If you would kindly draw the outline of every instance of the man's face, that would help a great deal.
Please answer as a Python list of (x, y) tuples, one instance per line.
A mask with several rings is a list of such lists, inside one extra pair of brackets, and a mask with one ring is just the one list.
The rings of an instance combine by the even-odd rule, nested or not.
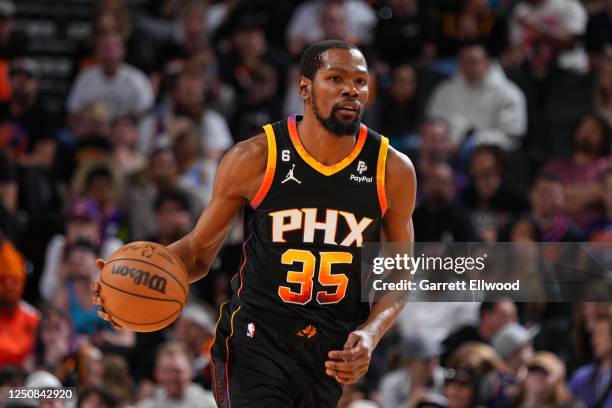
[(510, 301), (504, 301), (496, 304), (494, 309), (489, 312), (484, 314), (482, 318), (482, 324), (490, 327), (492, 333), (496, 333), (502, 327), (509, 323), (517, 321), (517, 311), (516, 307), (514, 303)]
[(530, 201), (533, 213), (539, 216), (550, 217), (559, 213), (563, 207), (564, 201), (564, 188), (562, 183), (551, 180), (538, 180), (533, 187), (530, 194)]
[(157, 363), (156, 370), (156, 375), (159, 382), (166, 391), (170, 399), (179, 399), (183, 398), (191, 381), (192, 372), (192, 368), (187, 358), (181, 354), (173, 354), (171, 355), (161, 355)]
[(365, 59), (359, 50), (331, 49), (324, 52), (321, 56), (322, 63), (313, 81), (300, 77), (300, 95), (311, 107), (314, 114), (325, 129), (338, 136), (353, 135), (359, 130), (361, 117), (368, 98), (369, 87), (368, 89), (369, 76)]
[(479, 46), (471, 46), (461, 49), (459, 56), (459, 70), (465, 81), (471, 84), (479, 82), (484, 79), (489, 69), (489, 62), (485, 50)]
[(265, 33), (262, 27), (254, 26), (252, 27), (247, 27), (237, 28), (233, 35), (233, 41), (236, 48), (242, 57), (244, 59), (257, 58), (266, 52), (267, 45)]
[(470, 171), (472, 177), (477, 191), (480, 196), (486, 199), (490, 199), (497, 191), (501, 182), (501, 169), (495, 157), (491, 152), (483, 151), (478, 151), (471, 160)]
[(596, 321), (592, 335), (592, 343), (593, 353), (596, 358), (604, 358), (612, 354), (612, 329), (609, 322), (604, 321)]
[(594, 154), (598, 155), (602, 149), (604, 134), (600, 124), (594, 117), (585, 117), (580, 123), (574, 135), (574, 147), (575, 151), (582, 152), (588, 154)]
[(190, 115), (199, 114), (204, 103), (204, 83), (200, 78), (193, 76), (182, 75), (178, 78), (174, 94), (174, 102), (180, 111)]
[(166, 151), (162, 151), (154, 154), (150, 159), (150, 175), (151, 179), (156, 186), (161, 189), (168, 188), (172, 188), (176, 179), (177, 173), (178, 172), (176, 160), (172, 152)]
[(336, 38), (341, 39), (346, 36), (347, 28), (346, 13), (342, 4), (328, 4), (324, 9), (322, 15), (322, 26), (325, 38)]
[(19, 71), (14, 73), (10, 76), (11, 96), (13, 100), (20, 101), (27, 101), (33, 98), (36, 94), (38, 85), (37, 80), (33, 76), (25, 72)]
[(438, 121), (430, 121), (423, 124), (421, 128), (421, 138), (422, 142), (421, 149), (422, 154), (435, 159), (443, 160), (449, 155), (452, 148), (451, 144), (449, 142), (449, 138), (446, 125), (442, 122)]
[(397, 67), (393, 73), (390, 91), (391, 95), (395, 101), (401, 102), (410, 101), (415, 96), (417, 88), (416, 74), (410, 66)]
[(441, 206), (450, 204), (453, 200), (455, 195), (455, 191), (452, 168), (444, 163), (439, 163), (432, 167), (432, 168), (424, 181), (424, 193), (427, 201), (434, 206)]
[(161, 204), (157, 213), (157, 223), (160, 236), (166, 239), (177, 240), (187, 233), (191, 227), (191, 218), (189, 212), (180, 206), (180, 204), (171, 200), (166, 200)]
[(124, 46), (123, 41), (119, 34), (113, 34), (107, 34), (100, 37), (97, 42), (97, 58), (99, 62), (104, 68), (115, 69), (122, 63), (124, 56)]

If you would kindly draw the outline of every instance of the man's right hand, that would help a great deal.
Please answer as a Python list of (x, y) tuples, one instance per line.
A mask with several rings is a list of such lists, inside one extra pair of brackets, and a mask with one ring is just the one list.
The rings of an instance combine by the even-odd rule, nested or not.
[[(96, 282), (91, 285), (90, 289), (92, 293), (92, 303), (100, 306), (100, 310), (96, 313), (100, 318), (109, 322), (110, 322), (115, 329), (119, 329), (122, 327), (115, 322), (114, 322), (109, 314), (105, 311), (102, 300), (100, 296), (100, 282)], [(106, 264), (104, 260), (100, 259), (96, 259), (96, 265), (100, 271), (103, 269)]]

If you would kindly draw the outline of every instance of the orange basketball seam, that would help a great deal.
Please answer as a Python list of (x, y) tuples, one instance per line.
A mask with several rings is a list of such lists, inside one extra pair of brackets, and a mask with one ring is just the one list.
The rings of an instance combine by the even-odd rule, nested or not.
[(137, 262), (140, 262), (155, 267), (169, 275), (181, 288), (186, 298), (188, 297), (187, 291), (186, 290), (181, 283), (172, 273), (157, 265), (153, 263), (136, 258), (116, 258), (109, 261), (107, 265), (109, 265), (113, 262), (123, 260), (129, 260)]
[(168, 302), (173, 302), (178, 303), (182, 308), (183, 304), (183, 303), (178, 300), (172, 299), (157, 298), (139, 294), (129, 292), (124, 289), (121, 289), (114, 286), (106, 282), (101, 278), (100, 277), (100, 282), (105, 285), (113, 289), (121, 292), (126, 294), (151, 300), (163, 301)]

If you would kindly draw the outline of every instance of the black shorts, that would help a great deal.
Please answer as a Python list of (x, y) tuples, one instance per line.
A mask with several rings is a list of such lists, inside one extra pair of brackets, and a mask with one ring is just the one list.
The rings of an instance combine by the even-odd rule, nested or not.
[(222, 305), (214, 342), (211, 348), (211, 355), (213, 367), (213, 389), (218, 406), (224, 408), (310, 408), (336, 407), (342, 391), (341, 384), (325, 373), (325, 363), (328, 359), (328, 352), (332, 350), (342, 350), (349, 333), (333, 333), (325, 332), (311, 323), (274, 315), (242, 305), (234, 301)]

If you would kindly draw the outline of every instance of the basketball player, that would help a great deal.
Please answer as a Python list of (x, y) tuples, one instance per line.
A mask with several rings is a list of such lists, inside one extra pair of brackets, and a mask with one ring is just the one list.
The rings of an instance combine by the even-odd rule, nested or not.
[(409, 159), (388, 146), (388, 140), (359, 123), (368, 97), (369, 78), (365, 58), (356, 47), (340, 41), (330, 40), (314, 44), (305, 51), (300, 61), (299, 94), (304, 101), (304, 114), (264, 126), (264, 132), (233, 147), (221, 161), (215, 180), (212, 199), (192, 232), (169, 247), (183, 260), (192, 282), (205, 276), (241, 207), (246, 204), (245, 238), (241, 269), (232, 279), (233, 298), (222, 306), (211, 353), (214, 372), (214, 393), (219, 407), (318, 407), (335, 407), (341, 393), (341, 384), (354, 383), (366, 373), (372, 352), (402, 310), (400, 302), (380, 302), (373, 305), (361, 301), (360, 248), (365, 242), (380, 242), (381, 234), (388, 241), (409, 243), (413, 241), (412, 213), (415, 201), (415, 172)]

